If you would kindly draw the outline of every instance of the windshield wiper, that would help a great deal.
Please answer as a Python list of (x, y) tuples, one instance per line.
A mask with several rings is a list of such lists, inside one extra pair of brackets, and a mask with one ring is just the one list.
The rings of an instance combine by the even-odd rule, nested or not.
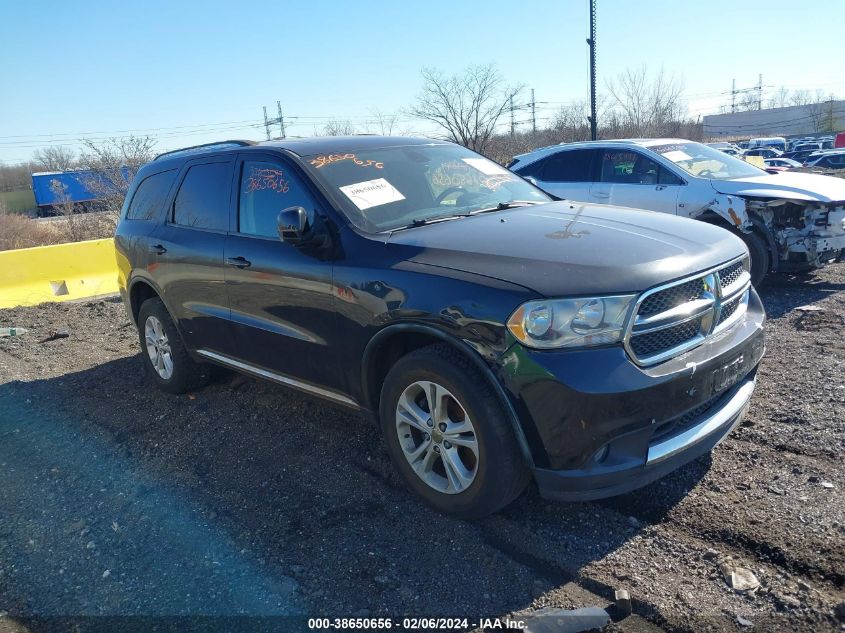
[(505, 210), (538, 204), (542, 204), (542, 202), (536, 201), (522, 201), (515, 200), (507, 202), (499, 202), (495, 207), (484, 208), (470, 212), (469, 215)]
[(390, 231), (391, 235), (394, 232), (428, 225), (445, 221), (468, 217), (469, 213), (463, 213), (459, 214), (455, 214), (443, 216), (436, 216), (429, 218), (416, 218), (412, 220), (410, 224), (392, 229)]

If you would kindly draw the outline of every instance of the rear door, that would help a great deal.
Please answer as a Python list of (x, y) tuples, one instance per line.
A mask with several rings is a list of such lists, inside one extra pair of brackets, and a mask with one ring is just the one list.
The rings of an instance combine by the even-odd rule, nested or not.
[(634, 150), (609, 148), (601, 151), (600, 163), (597, 172), (597, 182), (593, 184), (590, 191), (593, 202), (643, 209), (675, 214), (680, 191), (683, 184), (681, 180), (667, 169), (643, 154)]
[(593, 179), (595, 162), (600, 150), (590, 149), (572, 149), (558, 152), (541, 160), (539, 165), (532, 171), (532, 178), (541, 189), (555, 196), (575, 201), (586, 202), (590, 201), (590, 189)]
[(305, 207), (312, 227), (315, 215), (320, 210), (319, 195), (298, 168), (276, 154), (241, 154), (237, 167), (235, 208), (225, 249), (226, 270), (225, 277), (230, 302), (232, 326), (239, 360), (283, 376), (310, 384), (338, 388), (341, 382), (337, 361), (337, 346), (332, 344), (336, 329), (332, 288), (332, 262), (316, 254), (281, 241), (278, 234), (277, 216), (281, 210), (294, 206)]
[(229, 319), (229, 309), (224, 280), (224, 244), (228, 228), (232, 178), (235, 161), (233, 156), (191, 160), (181, 170), (175, 195), (167, 211), (167, 219), (148, 239), (149, 248), (153, 261), (148, 269), (162, 291), (162, 298), (177, 322), (186, 344), (191, 350), (208, 349), (229, 354), (233, 348)]

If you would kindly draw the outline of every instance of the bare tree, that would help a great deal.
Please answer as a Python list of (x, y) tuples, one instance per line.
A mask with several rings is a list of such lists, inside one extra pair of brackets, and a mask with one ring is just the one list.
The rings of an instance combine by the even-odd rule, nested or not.
[(78, 221), (78, 215), (81, 211), (72, 200), (69, 194), (67, 185), (57, 179), (51, 179), (49, 187), (54, 196), (55, 201), (52, 206), (55, 213), (64, 218), (64, 222), (67, 229), (68, 238), (73, 242), (79, 241), (86, 238), (84, 222)]
[(740, 112), (755, 111), (758, 109), (758, 95), (756, 91), (750, 92), (745, 92), (736, 102), (736, 110)]
[(788, 107), (790, 104), (790, 92), (786, 87), (782, 86), (770, 96), (767, 103), (767, 108), (777, 108)]
[(627, 130), (627, 135), (640, 136), (653, 136), (677, 134), (678, 125), (685, 113), (685, 107), (682, 99), (683, 89), (683, 81), (673, 75), (668, 75), (662, 67), (653, 78), (649, 76), (647, 68), (644, 64), (638, 69), (628, 69), (607, 83), (613, 110), (617, 112), (618, 120)]
[(8, 165), (0, 165), (0, 191), (14, 191), (24, 189), (31, 189), (31, 174), (42, 169), (40, 165), (33, 162), (25, 162), (23, 163)]
[(43, 171), (66, 171), (75, 168), (76, 156), (74, 151), (64, 146), (51, 146), (40, 149), (37, 149), (33, 154), (33, 159)]
[(373, 120), (367, 122), (365, 127), (366, 133), (369, 133), (390, 136), (394, 134), (398, 123), (398, 115), (394, 114), (386, 114), (377, 108), (370, 111)]
[(413, 116), (434, 123), (445, 131), (447, 138), (481, 153), (494, 134), (498, 122), (521, 90), (521, 86), (505, 88), (503, 79), (494, 65), (470, 66), (460, 75), (447, 76), (437, 69), (430, 68), (422, 69), (423, 89), (409, 113)]
[(153, 149), (155, 141), (149, 136), (138, 137), (134, 136), (115, 138), (100, 142), (84, 138), (82, 142), (84, 149), (79, 160), (80, 167), (93, 172), (83, 180), (85, 187), (98, 198), (97, 206), (116, 225), (120, 210), (135, 174), (140, 167), (154, 158)]
[(331, 120), (320, 129), (315, 128), (314, 133), (315, 136), (345, 136), (357, 134), (354, 124), (348, 120)]

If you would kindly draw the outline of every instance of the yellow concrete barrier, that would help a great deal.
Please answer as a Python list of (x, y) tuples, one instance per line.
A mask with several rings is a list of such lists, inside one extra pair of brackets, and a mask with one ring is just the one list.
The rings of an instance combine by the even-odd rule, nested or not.
[(33, 305), (45, 302), (60, 302), (113, 294), (118, 291), (118, 274), (113, 239), (104, 239), (6, 251), (0, 251), (0, 308)]

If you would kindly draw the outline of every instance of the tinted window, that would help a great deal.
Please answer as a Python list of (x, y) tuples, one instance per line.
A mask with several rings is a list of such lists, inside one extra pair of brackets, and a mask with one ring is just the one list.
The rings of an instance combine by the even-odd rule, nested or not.
[(545, 159), (541, 179), (548, 182), (588, 182), (592, 180), (591, 169), (593, 159), (597, 150), (572, 150), (561, 152)]
[(126, 215), (126, 219), (133, 220), (150, 220), (155, 219), (164, 204), (175, 174), (175, 170), (170, 170), (149, 176), (140, 183), (133, 196)]
[(240, 233), (259, 236), (278, 237), (277, 219), (279, 212), (288, 207), (297, 206), (304, 207), (309, 212), (313, 211), (314, 203), (310, 193), (299, 178), (286, 166), (279, 163), (245, 161), (242, 168), (240, 185), (238, 229)]
[(667, 185), (680, 185), (684, 182), (677, 176), (662, 166), (660, 165), (658, 175), (658, 184)]
[(208, 163), (190, 167), (184, 179), (174, 202), (174, 220), (176, 224), (198, 228), (218, 230), (226, 230), (228, 226), (229, 194), (231, 175), (231, 163)]
[(655, 185), (659, 183), (659, 174), (661, 167), (654, 161), (639, 153), (626, 150), (605, 150), (602, 157), (601, 178), (602, 182), (625, 184), (646, 184)]

